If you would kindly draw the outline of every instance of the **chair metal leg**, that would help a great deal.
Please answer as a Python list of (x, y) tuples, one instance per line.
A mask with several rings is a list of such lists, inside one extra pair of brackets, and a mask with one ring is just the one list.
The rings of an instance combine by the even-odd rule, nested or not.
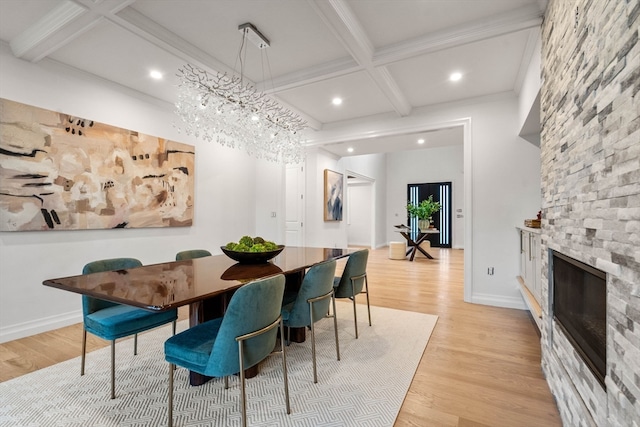
[(136, 334), (138, 333), (134, 334), (134, 355), (137, 355), (137, 346), (138, 338), (138, 334)]
[(169, 364), (169, 374), (168, 397), (168, 427), (172, 427), (173, 423), (173, 390), (174, 376), (175, 364)]
[(85, 375), (84, 374), (85, 368), (85, 363), (86, 349), (87, 331), (83, 327), (82, 353), (81, 362), (81, 376)]
[(315, 323), (313, 317), (313, 304), (311, 301), (309, 304), (310, 309), (310, 313), (311, 325), (310, 324), (311, 332), (311, 339), (312, 355), (313, 375), (314, 383), (317, 383), (317, 373), (316, 360), (315, 337), (315, 330), (314, 325)]
[(112, 340), (111, 343), (111, 399), (115, 399), (115, 340)]
[(353, 306), (354, 318), (355, 334), (355, 338), (358, 339), (359, 338), (358, 334), (357, 317), (356, 303), (355, 296), (354, 296), (350, 298), (352, 300)]
[(243, 350), (243, 340), (238, 341), (239, 349), (239, 364), (240, 372), (239, 372), (241, 384), (241, 395), (242, 427), (247, 427), (246, 412), (246, 402), (245, 379), (244, 367)]
[(229, 387), (229, 380), (227, 375), (226, 377), (225, 375), (224, 380), (225, 389), (228, 389)]
[(358, 335), (357, 316), (356, 303), (355, 296), (353, 278), (351, 278), (351, 295), (353, 295), (349, 298), (352, 300), (353, 304), (354, 317), (355, 333), (355, 338), (358, 339)]
[[(283, 324), (282, 317), (278, 315), (278, 319), (268, 326), (256, 331), (236, 337), (237, 343), (238, 341), (240, 378), (241, 384), (242, 422), (242, 426), (246, 427), (247, 422), (246, 411), (246, 400), (244, 364), (243, 349), (243, 341), (262, 334), (269, 331), (274, 328), (279, 326), (282, 334), (283, 328)], [(288, 383), (286, 371), (286, 355), (283, 341), (281, 338), (281, 348), (283, 356), (283, 367), (285, 383), (285, 390), (287, 409), (287, 413), (290, 413), (289, 397), (288, 388)]]
[(332, 289), (332, 294), (333, 314), (334, 330), (336, 347), (337, 359), (339, 362), (340, 358), (339, 341), (338, 332), (337, 319), (336, 304), (334, 295)]
[[(340, 360), (337, 326), (336, 308), (334, 291), (332, 288), (331, 291), (323, 295), (308, 299), (307, 301), (309, 305), (309, 314), (311, 335), (312, 357), (313, 373), (314, 383), (317, 383), (317, 369), (315, 337), (315, 325), (316, 319), (314, 316), (314, 308), (313, 310), (314, 303), (329, 298), (331, 299), (333, 307), (333, 316), (337, 359)], [(330, 311), (330, 307), (328, 307), (326, 311)]]
[(366, 291), (365, 290), (367, 303), (368, 314), (369, 326), (372, 326), (370, 310), (369, 296), (368, 287), (368, 280), (366, 274), (365, 275), (364, 280), (366, 281), (364, 282)]
[[(288, 381), (288, 377), (286, 359), (286, 353), (284, 343), (281, 338), (281, 347), (283, 367), (283, 376), (285, 393), (285, 397), (287, 414), (291, 414), (289, 394)], [(281, 335), (283, 330), (283, 322), (280, 317), (280, 326)]]

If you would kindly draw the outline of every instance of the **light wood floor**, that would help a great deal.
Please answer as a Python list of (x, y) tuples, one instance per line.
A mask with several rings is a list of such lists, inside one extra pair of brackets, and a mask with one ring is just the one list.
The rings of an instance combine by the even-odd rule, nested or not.
[[(561, 426), (561, 421), (556, 406), (540, 368), (540, 346), (535, 327), (525, 311), (463, 303), (463, 251), (430, 249), (436, 260), (417, 257), (414, 262), (387, 259), (388, 248), (371, 251), (368, 267), (371, 305), (435, 314), (440, 316), (395, 424), (396, 427), (417, 426), (448, 426), (471, 427), (496, 426)], [(73, 326), (6, 343), (0, 345), (0, 381), (4, 381), (80, 355), (82, 325)], [(109, 343), (89, 335), (88, 351), (103, 347)], [(186, 319), (186, 310), (180, 310), (181, 317)], [(359, 298), (359, 303), (365, 300), (364, 295)], [(406, 325), (411, 328), (420, 325)]]

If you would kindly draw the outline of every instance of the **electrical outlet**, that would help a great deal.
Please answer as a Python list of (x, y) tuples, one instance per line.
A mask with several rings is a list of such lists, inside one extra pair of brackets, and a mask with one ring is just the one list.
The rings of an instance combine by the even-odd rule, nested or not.
[(494, 267), (489, 267), (487, 271), (487, 274), (490, 275), (494, 275)]

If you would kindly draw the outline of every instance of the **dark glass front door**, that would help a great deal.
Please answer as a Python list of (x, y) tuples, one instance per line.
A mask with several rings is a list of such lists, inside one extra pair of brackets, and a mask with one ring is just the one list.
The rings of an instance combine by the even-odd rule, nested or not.
[[(426, 199), (432, 196), (434, 201), (441, 203), (442, 209), (432, 217), (434, 225), (441, 233), (428, 237), (432, 247), (436, 247), (451, 248), (452, 218), (451, 200), (452, 190), (451, 182), (408, 184), (408, 195), (407, 200), (417, 204)], [(409, 226), (415, 231), (418, 227), (416, 218), (407, 218)]]

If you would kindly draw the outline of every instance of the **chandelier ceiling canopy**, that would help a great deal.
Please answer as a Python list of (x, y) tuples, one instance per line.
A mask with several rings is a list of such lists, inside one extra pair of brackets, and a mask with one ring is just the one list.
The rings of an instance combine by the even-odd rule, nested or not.
[(242, 39), (238, 57), (240, 64), (240, 75), (230, 75), (226, 73), (210, 72), (190, 64), (185, 64), (178, 72), (179, 81), (178, 100), (176, 104), (176, 112), (183, 122), (181, 128), (185, 133), (210, 142), (215, 141), (222, 145), (246, 150), (250, 155), (272, 161), (288, 163), (300, 163), (304, 157), (304, 152), (301, 142), (301, 133), (307, 126), (306, 122), (295, 113), (281, 105), (270, 96), (257, 90), (249, 83), (245, 82), (243, 71), (243, 57), (246, 53), (247, 40), (252, 41), (261, 51), (270, 46), (269, 41), (250, 22), (237, 27), (242, 34)]

